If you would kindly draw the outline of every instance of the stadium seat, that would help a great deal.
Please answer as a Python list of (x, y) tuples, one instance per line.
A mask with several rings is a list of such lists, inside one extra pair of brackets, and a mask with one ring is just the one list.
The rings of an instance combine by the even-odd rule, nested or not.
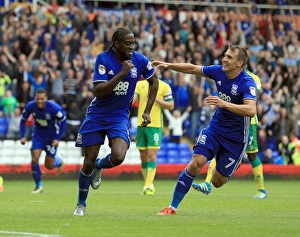
[(277, 142), (275, 137), (273, 138), (271, 138), (267, 140), (267, 145), (266, 143), (267, 148), (269, 148), (273, 150), (277, 150)]
[(162, 142), (167, 143), (170, 141), (170, 137), (168, 136), (164, 136), (163, 135)]
[(284, 165), (284, 160), (282, 156), (278, 156), (278, 157), (274, 159), (274, 162), (275, 164)]
[(157, 157), (167, 157), (167, 150), (163, 149), (160, 149), (157, 154)]
[(157, 164), (164, 164), (168, 163), (168, 161), (167, 157), (157, 157)]
[(193, 151), (187, 150), (179, 150), (179, 156), (182, 157), (187, 157), (191, 158), (193, 153), (191, 152)]
[(169, 150), (168, 149), (167, 154), (168, 163), (173, 163), (171, 164), (177, 163), (179, 162), (179, 158), (180, 159), (178, 150)]
[(276, 159), (279, 155), (279, 151), (275, 150), (274, 151), (273, 149), (272, 154), (273, 159)]
[(182, 151), (180, 150), (185, 151), (190, 151), (190, 147), (188, 143), (179, 143), (178, 146), (178, 150), (179, 150)]
[(167, 143), (166, 149), (169, 150), (177, 150), (178, 148), (178, 144), (176, 143), (171, 142)]

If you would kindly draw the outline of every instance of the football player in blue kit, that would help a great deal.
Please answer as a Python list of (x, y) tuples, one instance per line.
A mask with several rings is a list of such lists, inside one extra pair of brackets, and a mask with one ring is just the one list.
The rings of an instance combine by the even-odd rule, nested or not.
[[(125, 28), (117, 28), (112, 37), (112, 46), (106, 51), (99, 54), (96, 60), (93, 80), (95, 97), (87, 110), (85, 118), (78, 133), (76, 144), (77, 147), (83, 147), (84, 151), (84, 161), (78, 177), (79, 188), (77, 204), (73, 215), (81, 216), (85, 215), (86, 207), (86, 201), (88, 194), (90, 184), (94, 190), (99, 187), (101, 182), (101, 176), (103, 169), (108, 169), (120, 165), (124, 161), (126, 153), (130, 145), (129, 132), (129, 116), (131, 105), (133, 100), (136, 84), (142, 77), (149, 82), (149, 90), (148, 101), (142, 116), (143, 118), (142, 126), (146, 126), (151, 122), (150, 117), (150, 112), (156, 97), (158, 86), (158, 81), (153, 68), (148, 58), (134, 50), (135, 46), (135, 38), (133, 33), (129, 30)], [(111, 152), (105, 157), (101, 158), (97, 158), (101, 146), (104, 142), (107, 135)]]
[(216, 158), (216, 168), (212, 178), (212, 184), (218, 188), (225, 184), (230, 178), (239, 165), (243, 157), (248, 144), (250, 124), (250, 120), (256, 113), (256, 84), (252, 78), (246, 73), (244, 69), (247, 64), (248, 56), (245, 49), (237, 45), (229, 45), (222, 60), (222, 65), (200, 66), (187, 63), (166, 63), (158, 61), (151, 62), (153, 66), (158, 66), (185, 73), (199, 75), (215, 81), (218, 93), (218, 96), (209, 96), (205, 98), (206, 102), (210, 105), (215, 105), (217, 109), (212, 118), (209, 125), (200, 132), (198, 139), (194, 147), (193, 155), (189, 163), (179, 176), (173, 195), (172, 201), (170, 205), (159, 212), (158, 215), (172, 215), (176, 214), (177, 208), (190, 188), (195, 177), (209, 160)]
[(31, 154), (32, 159), (31, 164), (31, 170), (36, 186), (32, 193), (43, 193), (42, 180), (42, 175), (39, 163), (40, 156), (43, 150), (46, 152), (45, 162), (44, 164), (47, 169), (51, 170), (57, 167), (60, 172), (63, 167), (63, 162), (60, 156), (56, 156), (56, 154), (59, 142), (65, 131), (66, 127), (66, 116), (64, 111), (59, 105), (54, 102), (47, 100), (47, 94), (45, 89), (38, 89), (35, 94), (35, 98), (26, 105), (22, 113), (22, 118), (20, 124), (20, 141), (23, 146), (27, 141), (25, 134), (26, 121), (32, 113), (34, 120), (34, 125), (32, 137)]

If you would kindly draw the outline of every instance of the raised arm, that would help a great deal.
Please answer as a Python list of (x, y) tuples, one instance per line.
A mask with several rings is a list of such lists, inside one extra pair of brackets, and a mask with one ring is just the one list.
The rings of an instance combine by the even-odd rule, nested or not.
[(127, 60), (123, 62), (123, 66), (121, 71), (117, 74), (110, 80), (106, 82), (99, 82), (94, 84), (94, 93), (96, 97), (100, 99), (105, 97), (110, 94), (113, 90), (123, 78), (127, 75), (130, 70), (134, 65), (132, 64), (131, 60)]

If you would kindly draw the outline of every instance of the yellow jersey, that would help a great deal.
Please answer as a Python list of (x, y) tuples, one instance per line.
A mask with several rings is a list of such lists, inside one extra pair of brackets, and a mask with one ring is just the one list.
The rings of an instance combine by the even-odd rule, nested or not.
[[(261, 90), (261, 86), (262, 88), (261, 82), (259, 77), (253, 73), (247, 70), (246, 69), (246, 73), (251, 76), (254, 80), (256, 84), (257, 90), (259, 93)], [(258, 119), (256, 114), (251, 120), (251, 122), (249, 123), (254, 124), (258, 124)], [(258, 98), (257, 99), (258, 101)]]
[[(138, 115), (138, 125), (139, 127), (143, 120), (142, 115), (146, 106), (148, 100), (149, 84), (146, 80), (142, 80), (138, 82), (136, 86), (135, 93), (139, 98)], [(163, 111), (160, 105), (155, 101), (151, 110), (150, 114), (151, 122), (147, 127), (152, 127), (163, 128)], [(172, 91), (169, 85), (163, 81), (159, 80), (159, 85), (157, 95), (156, 97), (163, 100), (168, 101), (173, 101)]]

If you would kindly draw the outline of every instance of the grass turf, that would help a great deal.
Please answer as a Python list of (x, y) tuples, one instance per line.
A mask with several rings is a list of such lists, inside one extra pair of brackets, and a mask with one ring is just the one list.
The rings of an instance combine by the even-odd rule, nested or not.
[(155, 196), (141, 196), (143, 181), (129, 181), (103, 180), (101, 187), (97, 190), (90, 189), (86, 213), (84, 217), (73, 216), (77, 198), (77, 181), (61, 181), (45, 180), (43, 186), (45, 191), (41, 194), (30, 194), (34, 186), (33, 181), (4, 181), (5, 188), (4, 192), (0, 193), (0, 236), (22, 236), (59, 237), (68, 236), (73, 237), (78, 236), (131, 237), (135, 236), (146, 237), (182, 236), (186, 237), (201, 236), (259, 236), (269, 237), (284, 236), (300, 236), (300, 207), (299, 203), (300, 191), (300, 181), (266, 181), (266, 186), (268, 193), (268, 198), (263, 200), (252, 200), (256, 190), (255, 182), (247, 180), (232, 180), (220, 189), (213, 189), (212, 193), (208, 196), (191, 189), (179, 207), (176, 216), (156, 216), (157, 212), (169, 205), (176, 182), (175, 180), (156, 180), (155, 184), (156, 190)]

